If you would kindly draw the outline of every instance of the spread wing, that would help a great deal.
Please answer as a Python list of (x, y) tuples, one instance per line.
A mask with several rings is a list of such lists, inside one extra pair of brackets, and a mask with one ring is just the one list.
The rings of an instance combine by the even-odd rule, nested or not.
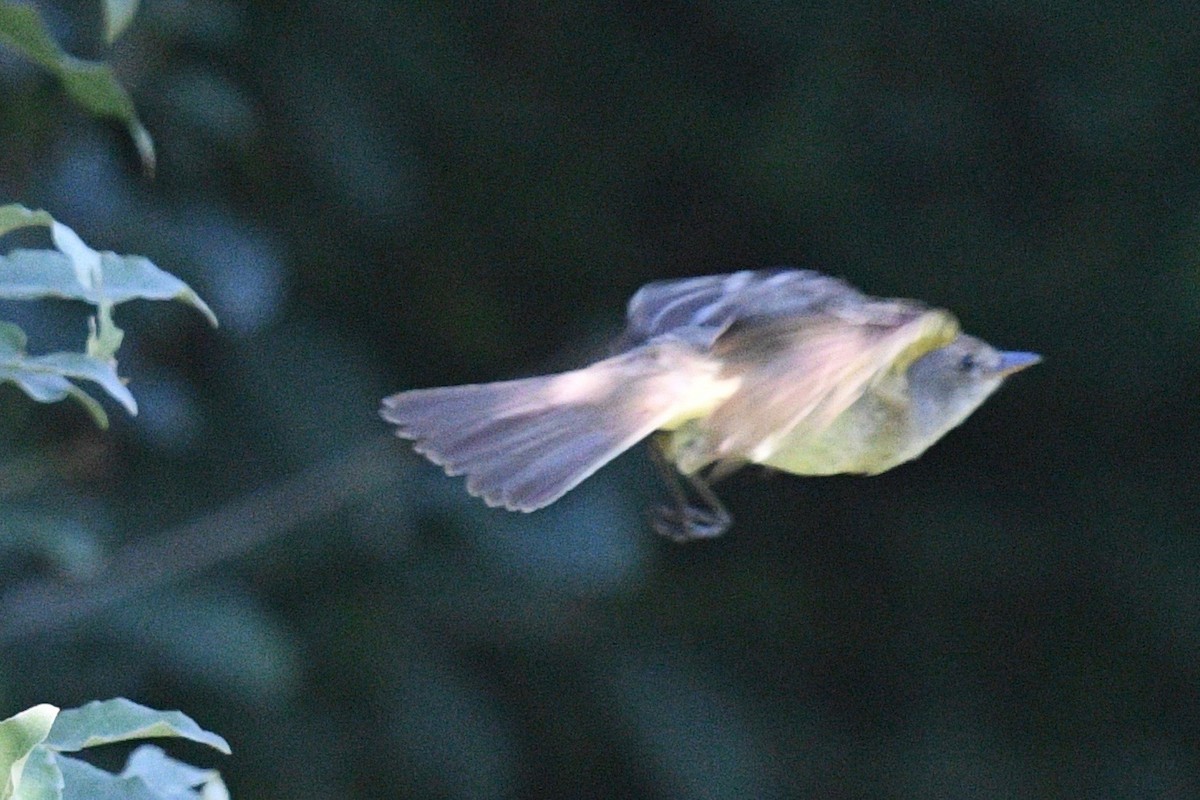
[(843, 281), (809, 270), (776, 269), (759, 271), (743, 271), (730, 274), (649, 283), (634, 294), (628, 305), (626, 340), (632, 346), (665, 334), (672, 334), (704, 346), (712, 346), (718, 337), (738, 322), (753, 318), (767, 319), (814, 315), (822, 311), (844, 311), (869, 299)]
[(886, 374), (903, 373), (915, 359), (954, 340), (960, 328), (951, 314), (905, 301), (867, 301), (854, 307), (831, 308), (814, 316), (784, 317), (766, 323), (734, 325), (715, 343), (714, 352), (731, 373), (742, 375), (741, 387), (705, 421), (701, 448), (682, 457), (680, 467), (687, 473), (714, 461), (731, 463), (766, 460), (786, 436), (802, 426), (818, 433), (858, 400), (872, 384)]

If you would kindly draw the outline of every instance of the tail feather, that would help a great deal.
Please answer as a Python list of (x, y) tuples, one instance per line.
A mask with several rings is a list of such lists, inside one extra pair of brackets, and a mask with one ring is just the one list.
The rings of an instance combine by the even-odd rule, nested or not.
[(467, 475), (467, 489), (490, 505), (528, 512), (550, 504), (627, 449), (685, 411), (695, 400), (696, 383), (710, 377), (716, 368), (680, 343), (657, 343), (567, 373), (495, 383), (413, 390), (385, 398), (381, 411), (383, 418), (397, 426), (397, 435), (414, 441), (414, 448), (453, 475)]

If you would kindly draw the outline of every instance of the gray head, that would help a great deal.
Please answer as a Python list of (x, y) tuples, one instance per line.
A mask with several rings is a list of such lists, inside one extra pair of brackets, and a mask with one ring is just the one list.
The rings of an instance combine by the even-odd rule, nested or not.
[(950, 344), (926, 354), (912, 364), (907, 373), (916, 430), (926, 439), (925, 446), (931, 444), (948, 431), (962, 422), (999, 387), (1007, 376), (1039, 362), (1042, 358), (1034, 353), (1000, 351), (972, 336), (960, 335)]

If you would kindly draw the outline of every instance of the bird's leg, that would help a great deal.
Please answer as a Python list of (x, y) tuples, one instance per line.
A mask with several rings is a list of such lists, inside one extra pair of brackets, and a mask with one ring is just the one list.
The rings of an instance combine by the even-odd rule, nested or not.
[(725, 532), (732, 522), (732, 517), (708, 484), (699, 474), (681, 474), (668, 460), (663, 449), (665, 441), (660, 435), (650, 443), (651, 458), (671, 493), (673, 502), (652, 508), (650, 523), (657, 533), (677, 542), (716, 537)]

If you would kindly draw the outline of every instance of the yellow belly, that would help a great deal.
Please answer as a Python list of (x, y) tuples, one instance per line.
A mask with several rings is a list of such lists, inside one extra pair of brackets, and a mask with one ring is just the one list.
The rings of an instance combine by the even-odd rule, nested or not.
[(905, 445), (908, 416), (904, 408), (869, 392), (832, 422), (827, 428), (815, 432), (802, 425), (781, 440), (777, 447), (759, 463), (787, 472), (800, 475), (877, 474), (918, 456), (920, 451), (912, 452)]

